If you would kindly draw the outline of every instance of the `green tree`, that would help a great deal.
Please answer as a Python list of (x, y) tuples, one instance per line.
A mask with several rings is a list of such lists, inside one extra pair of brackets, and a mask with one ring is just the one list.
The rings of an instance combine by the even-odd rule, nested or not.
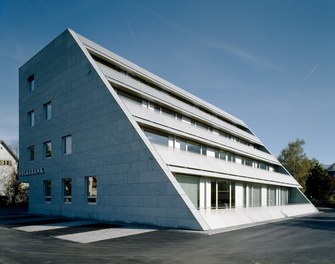
[(26, 205), (28, 202), (28, 187), (18, 181), (18, 176), (17, 171), (13, 172), (5, 186), (5, 195), (7, 199), (7, 204), (10, 205)]
[(278, 159), (282, 164), (288, 171), (298, 182), (302, 187), (303, 191), (307, 190), (306, 189), (306, 181), (309, 175), (309, 172), (311, 168), (311, 161), (307, 157), (305, 153), (304, 148), (305, 141), (302, 139), (297, 139), (293, 142), (290, 142), (286, 148), (282, 150), (278, 158)]
[(310, 174), (306, 182), (306, 190), (305, 194), (312, 200), (313, 200), (318, 203), (328, 201), (330, 198), (333, 192), (334, 188), (334, 180), (332, 176), (328, 174), (328, 173), (317, 160), (313, 160), (313, 165), (310, 171)]

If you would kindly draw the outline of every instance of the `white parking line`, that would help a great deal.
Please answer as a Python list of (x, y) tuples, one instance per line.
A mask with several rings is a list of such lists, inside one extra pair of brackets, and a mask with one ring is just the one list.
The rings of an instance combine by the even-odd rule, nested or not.
[(146, 229), (126, 228), (111, 228), (107, 229), (103, 229), (95, 231), (84, 232), (80, 233), (57, 236), (56, 237), (56, 238), (85, 244), (86, 243), (90, 243), (104, 240), (111, 239), (128, 236), (140, 234), (155, 231), (157, 230), (152, 229)]
[(71, 227), (87, 225), (95, 224), (98, 222), (94, 221), (85, 221), (81, 220), (83, 221), (72, 221), (57, 223), (42, 225), (35, 225), (23, 226), (14, 228), (14, 229), (27, 232), (34, 232), (52, 230), (66, 228)]

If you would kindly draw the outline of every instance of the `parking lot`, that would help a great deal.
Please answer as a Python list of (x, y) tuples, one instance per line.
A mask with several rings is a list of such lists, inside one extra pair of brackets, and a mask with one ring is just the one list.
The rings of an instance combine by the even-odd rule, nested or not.
[(24, 210), (16, 210), (0, 208), (0, 263), (160, 263), (335, 263), (335, 209), (321, 209), (321, 213), (304, 217), (290, 219), (212, 235), (198, 232), (182, 232), (175, 230), (160, 230), (148, 227), (127, 227), (92, 221), (30, 215)]

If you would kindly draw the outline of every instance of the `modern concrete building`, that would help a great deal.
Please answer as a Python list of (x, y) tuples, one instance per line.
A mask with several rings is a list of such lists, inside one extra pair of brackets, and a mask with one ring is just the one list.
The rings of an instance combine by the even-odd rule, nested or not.
[(4, 202), (6, 198), (5, 195), (5, 190), (6, 186), (14, 172), (17, 170), (18, 160), (17, 156), (15, 154), (8, 146), (3, 140), (0, 140), (0, 204)]
[(20, 179), (30, 183), (30, 212), (34, 213), (98, 219), (107, 221), (146, 224), (165, 227), (201, 230), (209, 230), (318, 212), (299, 190), (300, 186), (248, 127), (243, 121), (162, 79), (70, 30), (66, 30), (20, 68), (19, 92), (20, 118)]

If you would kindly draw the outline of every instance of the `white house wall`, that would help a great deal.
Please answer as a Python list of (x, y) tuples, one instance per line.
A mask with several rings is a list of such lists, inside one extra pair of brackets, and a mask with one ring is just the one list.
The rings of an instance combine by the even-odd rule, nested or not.
[(6, 186), (12, 175), (16, 169), (17, 167), (17, 161), (10, 152), (10, 151), (7, 150), (7, 146), (3, 145), (3, 141), (0, 141), (0, 160), (3, 161), (9, 161), (12, 163), (9, 165), (5, 164), (7, 165), (0, 164), (0, 196), (5, 196), (5, 192)]

